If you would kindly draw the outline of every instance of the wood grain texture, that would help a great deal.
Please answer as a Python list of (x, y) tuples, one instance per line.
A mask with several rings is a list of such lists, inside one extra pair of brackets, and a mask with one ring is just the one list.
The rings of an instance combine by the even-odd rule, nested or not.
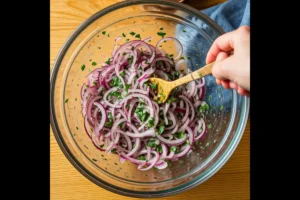
[[(160, 199), (174, 200), (185, 199), (198, 199), (205, 200), (212, 199), (216, 200), (221, 199), (237, 199), (241, 200), (246, 199), (250, 199), (250, 143), (250, 121), (249, 119), (244, 134), (239, 145), (233, 155), (220, 171), (208, 180), (199, 186), (184, 193)], [(56, 141), (51, 128), (50, 129), (50, 200), (99, 200), (132, 199), (134, 198), (125, 197), (112, 193), (101, 188), (91, 182), (78, 172), (69, 162), (60, 149)], [(99, 10), (104, 8), (119, 1), (120, 0), (51, 0), (50, 9), (50, 32), (51, 36), (50, 41), (50, 70), (60, 49), (65, 41), (79, 24), (80, 24), (90, 16)], [(186, 1), (198, 9), (206, 8), (219, 2), (224, 2), (224, 0), (190, 0)]]

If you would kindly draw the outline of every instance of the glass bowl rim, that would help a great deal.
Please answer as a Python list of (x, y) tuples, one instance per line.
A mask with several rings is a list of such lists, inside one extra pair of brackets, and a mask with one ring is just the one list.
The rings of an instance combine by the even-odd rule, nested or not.
[(237, 132), (229, 145), (223, 154), (207, 171), (204, 178), (198, 177), (180, 186), (170, 189), (159, 191), (147, 191), (141, 192), (129, 190), (115, 186), (108, 186), (100, 179), (85, 169), (85, 167), (79, 162), (68, 148), (56, 124), (53, 94), (55, 86), (56, 78), (57, 73), (64, 56), (73, 42), (81, 32), (93, 22), (102, 16), (119, 8), (127, 7), (133, 5), (138, 5), (147, 3), (177, 7), (189, 12), (205, 21), (212, 26), (222, 34), (226, 33), (220, 26), (206, 15), (198, 10), (192, 7), (182, 3), (163, 0), (158, 1), (156, 0), (132, 0), (130, 1), (123, 1), (109, 6), (97, 12), (81, 23), (71, 34), (67, 39), (59, 51), (52, 68), (50, 76), (50, 121), (53, 133), (58, 144), (65, 156), (74, 167), (85, 177), (95, 184), (109, 191), (122, 195), (132, 197), (141, 197), (145, 198), (162, 197), (173, 195), (180, 193), (193, 188), (204, 182), (216, 173), (227, 161), (231, 156), (236, 148), (244, 132), (247, 121), (249, 110), (249, 99), (246, 97), (242, 97), (244, 103), (242, 106), (242, 121), (239, 123)]

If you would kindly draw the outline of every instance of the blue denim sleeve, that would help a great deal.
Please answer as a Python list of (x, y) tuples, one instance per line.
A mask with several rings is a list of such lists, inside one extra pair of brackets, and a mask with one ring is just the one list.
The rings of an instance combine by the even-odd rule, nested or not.
[[(250, 26), (250, 0), (229, 0), (223, 3), (201, 11), (208, 16), (213, 20), (226, 32), (232, 31), (243, 25), (246, 25)], [(232, 90), (224, 90), (220, 91), (221, 87), (216, 84), (213, 76), (205, 76), (206, 84), (206, 93), (204, 99), (206, 102), (211, 95), (213, 100), (212, 100), (211, 104), (218, 107), (220, 106), (224, 106), (224, 109), (229, 109), (232, 97)], [(210, 45), (206, 42), (201, 40), (205, 38), (201, 38), (193, 37), (190, 33), (188, 40), (192, 40), (191, 43), (205, 45)], [(191, 46), (183, 44), (184, 50), (186, 53), (194, 51)], [(195, 18), (189, 20), (191, 20), (195, 23), (199, 25), (199, 27), (205, 26), (203, 23)], [(202, 54), (201, 59), (201, 63), (202, 67), (205, 64), (206, 54)], [(183, 28), (185, 28), (188, 33), (189, 31), (187, 28), (179, 25), (176, 30), (181, 32)], [(191, 57), (191, 63), (195, 63), (197, 58)], [(196, 70), (194, 66), (191, 66), (191, 70)], [(205, 47), (205, 49), (209, 49), (209, 47)]]
[(233, 31), (234, 30), (243, 25), (251, 26), (250, 25), (250, 0), (228, 0), (227, 2), (220, 4), (204, 10), (202, 12), (207, 15), (213, 20), (220, 26), (222, 27), (225, 32)]

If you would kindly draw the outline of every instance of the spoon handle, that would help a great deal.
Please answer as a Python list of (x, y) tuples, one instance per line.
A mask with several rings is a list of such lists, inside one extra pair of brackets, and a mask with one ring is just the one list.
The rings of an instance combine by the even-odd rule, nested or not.
[(201, 78), (212, 73), (212, 68), (215, 62), (212, 62), (197, 70), (179, 79), (178, 79), (173, 83), (175, 87), (176, 87), (181, 85)]

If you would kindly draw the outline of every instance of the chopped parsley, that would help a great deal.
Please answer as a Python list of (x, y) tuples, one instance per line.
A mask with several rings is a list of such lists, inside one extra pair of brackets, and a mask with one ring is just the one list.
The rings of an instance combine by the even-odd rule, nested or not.
[(158, 133), (161, 135), (164, 131), (165, 127), (162, 125), (160, 125), (159, 128)]
[(110, 58), (108, 58), (108, 59), (105, 63), (109, 65), (110, 63)]
[(186, 143), (186, 144), (190, 145), (190, 142), (187, 138)]
[(122, 35), (123, 37), (127, 37), (126, 36), (123, 32)]
[(111, 151), (111, 153), (116, 154), (117, 149), (115, 148), (114, 147)]
[(156, 89), (157, 87), (157, 83), (152, 84), (151, 82), (150, 85), (151, 89)]
[(177, 148), (176, 146), (172, 146), (170, 149), (171, 152), (176, 152)]
[(212, 97), (213, 96), (209, 95), (208, 100), (211, 101), (212, 101)]
[(109, 121), (105, 123), (105, 126), (109, 128), (112, 127), (113, 122), (111, 121)]
[[(102, 148), (104, 147), (104, 144), (101, 144), (100, 146), (99, 144), (100, 148)], [(102, 155), (102, 157), (103, 157), (103, 156)]]
[(163, 38), (166, 34), (167, 33), (161, 32), (157, 32), (157, 35), (161, 36)]
[(223, 110), (224, 108), (223, 104), (220, 108), (220, 110)]
[(208, 129), (211, 129), (213, 127), (211, 126), (213, 125), (209, 124), (207, 125)]
[(67, 99), (66, 98), (65, 103), (67, 103), (69, 99)]
[(102, 34), (105, 35), (106, 33), (106, 31), (103, 31)]
[(130, 89), (131, 84), (125, 84), (125, 90), (128, 94), (129, 87)]
[(116, 77), (113, 77), (110, 83), (111, 88), (112, 87), (116, 87), (123, 88), (123, 83), (122, 85), (121, 79), (115, 76)]
[(180, 60), (185, 60), (185, 58), (183, 57), (181, 57)]
[(161, 30), (163, 30), (163, 28), (158, 29)]
[(92, 65), (95, 66), (98, 64), (96, 62), (92, 62)]
[(95, 163), (97, 160), (93, 158), (92, 159)]
[(183, 138), (185, 136), (184, 131), (180, 131), (182, 132), (178, 132), (173, 135), (177, 138)]
[(134, 37), (137, 38), (141, 39), (140, 34), (138, 34)]
[(126, 39), (126, 42), (129, 42), (130, 40), (131, 39)]
[(108, 117), (109, 121), (112, 121), (113, 117), (111, 112), (108, 112)]
[(83, 64), (81, 67), (82, 72), (84, 70), (86, 66)]
[(122, 99), (123, 98), (121, 94), (121, 92), (117, 91), (109, 93), (108, 97), (109, 96), (114, 96), (118, 98), (118, 99)]
[(140, 155), (138, 158), (138, 160), (146, 160), (146, 157), (144, 155)]
[(173, 102), (177, 100), (176, 98), (172, 97), (168, 99), (167, 103), (171, 104)]
[(133, 36), (135, 35), (135, 32), (130, 32), (129, 34)]
[(152, 118), (149, 118), (148, 123), (146, 126), (149, 128), (153, 127), (154, 125), (154, 117), (150, 117)]
[(156, 147), (158, 145), (154, 142), (157, 141), (153, 138), (150, 138), (148, 142), (147, 141), (147, 146), (151, 147), (152, 148)]
[(120, 72), (120, 76), (123, 77), (125, 77), (125, 71), (121, 71), (123, 72)]
[(183, 32), (185, 32), (187, 31), (183, 29)]
[(162, 146), (160, 145), (158, 146), (157, 146), (156, 150), (158, 153), (162, 153)]
[(204, 104), (203, 107), (201, 104), (199, 107), (199, 111), (202, 113), (209, 110), (209, 108), (210, 108), (208, 104)]

